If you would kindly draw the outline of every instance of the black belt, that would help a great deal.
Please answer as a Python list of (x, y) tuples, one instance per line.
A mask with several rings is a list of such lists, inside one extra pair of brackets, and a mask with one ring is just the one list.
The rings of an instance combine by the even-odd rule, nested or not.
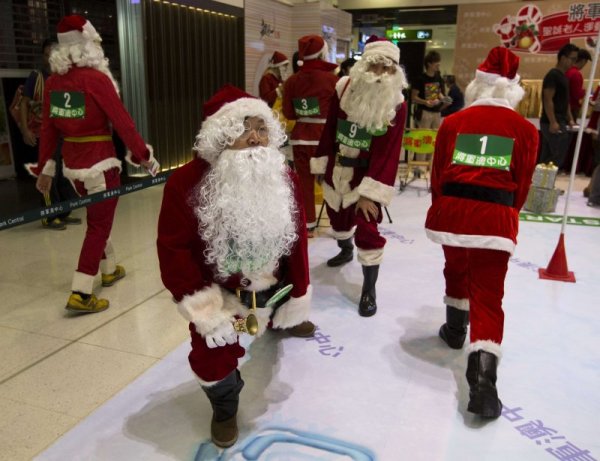
[(508, 191), (471, 184), (459, 183), (445, 183), (442, 187), (442, 194), (445, 196), (450, 196), (470, 199), (493, 203), (499, 204), (512, 207), (514, 203), (514, 193)]
[[(253, 308), (253, 297), (255, 296), (257, 308), (263, 308), (267, 302), (277, 291), (286, 285), (282, 282), (278, 282), (277, 284), (265, 290), (255, 292), (250, 290), (250, 291), (243, 289), (233, 289), (225, 288), (231, 293), (235, 294), (239, 299), (242, 304), (249, 308)], [(290, 296), (288, 293), (273, 306), (274, 310), (289, 300)]]
[(344, 156), (340, 154), (336, 154), (336, 164), (340, 166), (346, 167), (361, 168), (367, 168), (369, 165), (369, 158), (352, 158)]

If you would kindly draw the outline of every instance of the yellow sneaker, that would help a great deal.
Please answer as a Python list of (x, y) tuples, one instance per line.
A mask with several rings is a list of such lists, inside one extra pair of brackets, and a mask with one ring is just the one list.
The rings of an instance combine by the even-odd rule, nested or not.
[(93, 313), (100, 312), (107, 309), (109, 306), (109, 301), (105, 299), (99, 299), (93, 294), (91, 294), (87, 301), (84, 301), (82, 297), (78, 294), (72, 293), (69, 298), (65, 309), (71, 312), (82, 313), (82, 314), (89, 313)]
[(126, 272), (123, 266), (117, 264), (116, 269), (113, 273), (109, 274), (102, 274), (102, 287), (108, 287), (114, 285), (117, 281), (125, 277)]

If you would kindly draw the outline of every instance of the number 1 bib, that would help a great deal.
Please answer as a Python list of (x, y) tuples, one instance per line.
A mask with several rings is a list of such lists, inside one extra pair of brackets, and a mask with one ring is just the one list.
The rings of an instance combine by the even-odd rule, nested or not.
[(72, 119), (83, 118), (85, 117), (85, 98), (83, 92), (74, 92), (52, 91), (50, 94), (50, 118), (68, 118)]
[(458, 134), (456, 141), (455, 148), (452, 159), (452, 163), (468, 166), (491, 168), (509, 171), (514, 145), (514, 139), (500, 136), (476, 134)]

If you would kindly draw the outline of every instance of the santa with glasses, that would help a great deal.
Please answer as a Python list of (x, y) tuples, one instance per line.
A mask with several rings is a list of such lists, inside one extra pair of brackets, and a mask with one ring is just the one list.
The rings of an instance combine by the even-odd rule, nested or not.
[[(311, 300), (305, 221), (297, 177), (287, 166), (283, 155), (278, 148), (286, 141), (283, 129), (267, 103), (227, 84), (204, 105), (205, 120), (196, 138), (197, 158), (175, 171), (166, 183), (158, 228), (158, 251), (162, 280), (177, 302), (179, 312), (189, 323), (192, 345), (189, 361), (213, 407), (211, 434), (214, 443), (222, 448), (232, 445), (237, 438), (237, 407), (243, 381), (237, 368), (239, 360), (245, 353), (233, 324), (235, 320), (248, 316), (250, 307), (256, 304), (255, 314), (258, 318), (258, 335), (262, 334), (268, 325), (298, 337), (313, 336), (316, 326), (308, 320)], [(292, 290), (272, 307), (266, 301), (289, 285)]]

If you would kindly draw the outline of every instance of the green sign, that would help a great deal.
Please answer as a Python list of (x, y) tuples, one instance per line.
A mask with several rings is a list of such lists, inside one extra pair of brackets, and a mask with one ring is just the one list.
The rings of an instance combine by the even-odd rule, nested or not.
[[(561, 224), (563, 220), (563, 216), (547, 214), (537, 214), (521, 212), (519, 216), (520, 220), (523, 221), (543, 223), (548, 223)], [(600, 218), (592, 217), (584, 217), (568, 216), (566, 222), (570, 225), (575, 225), (596, 227), (600, 227)]]
[(318, 98), (314, 97), (308, 98), (294, 98), (293, 101), (294, 109), (297, 115), (302, 117), (307, 116), (320, 115), (320, 109), (319, 102)]
[(408, 30), (397, 28), (386, 30), (386, 39), (397, 42), (400, 41), (419, 41), (421, 40), (426, 41), (432, 39), (432, 29), (412, 29)]
[(72, 92), (52, 91), (50, 94), (50, 117), (55, 118), (83, 118), (85, 115), (85, 98), (83, 92)]
[(482, 134), (459, 134), (456, 140), (455, 149), (453, 155), (452, 163), (469, 166), (491, 168), (509, 171), (514, 143), (514, 139), (499, 136)]
[(372, 136), (365, 128), (361, 128), (356, 124), (342, 119), (338, 119), (337, 127), (336, 140), (341, 144), (362, 150), (368, 150), (370, 147)]

